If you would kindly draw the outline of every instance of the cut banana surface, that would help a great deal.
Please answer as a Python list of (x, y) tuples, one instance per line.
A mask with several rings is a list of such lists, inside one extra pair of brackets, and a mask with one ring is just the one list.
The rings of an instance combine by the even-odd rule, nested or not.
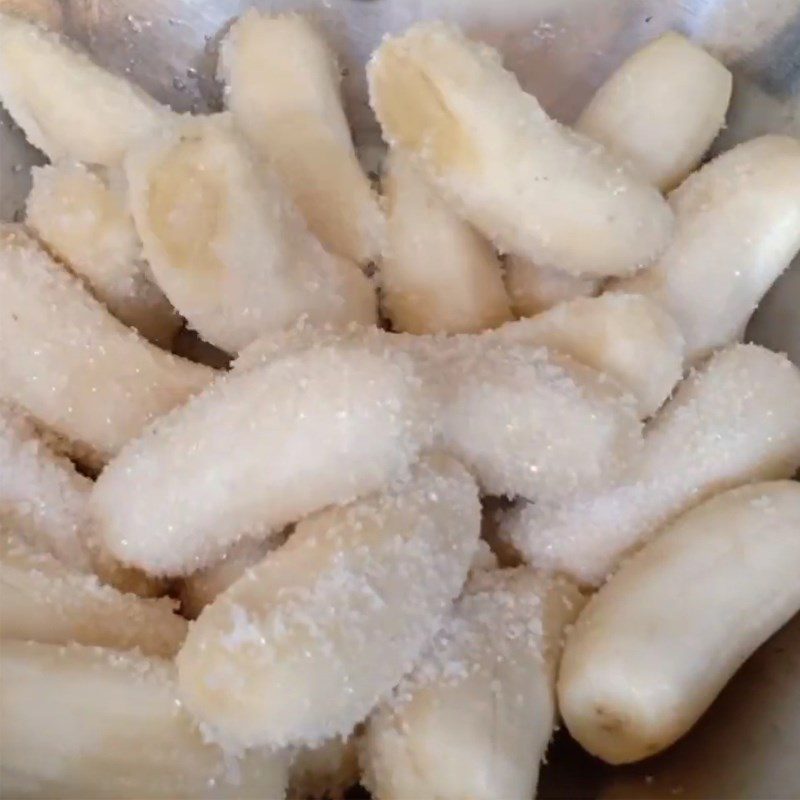
[(53, 161), (64, 158), (110, 166), (120, 163), (125, 153), (137, 139), (152, 133), (170, 120), (172, 113), (129, 82), (99, 67), (86, 54), (75, 49), (57, 35), (16, 17), (0, 13), (0, 100), (33, 145), (40, 149)]
[(431, 403), (410, 357), (390, 349), (353, 343), (322, 346), (286, 356), (247, 371), (235, 371), (172, 414), (159, 421), (148, 434), (131, 443), (105, 470), (97, 481), (90, 502), (93, 518), (106, 546), (119, 559), (154, 574), (188, 574), (213, 563), (244, 535), (260, 539), (309, 513), (373, 492), (404, 474), (433, 436)]
[(79, 572), (65, 566), (48, 553), (40, 553), (13, 534), (0, 529), (0, 593), (3, 597), (0, 612), (0, 638), (26, 640), (55, 644), (77, 643), (87, 645), (98, 645), (120, 650), (138, 648), (146, 654), (170, 657), (176, 653), (185, 638), (187, 622), (175, 613), (176, 604), (168, 599), (146, 600), (131, 594), (124, 594), (109, 586), (103, 586), (95, 576)]
[(800, 250), (800, 140), (786, 136), (765, 136), (745, 143), (721, 155), (691, 176), (669, 198), (677, 220), (674, 240), (655, 265), (633, 278), (617, 283), (616, 290), (646, 294), (661, 305), (678, 321), (687, 343), (687, 358), (695, 363), (714, 349), (742, 337), (746, 324), (764, 294)]
[(76, 452), (94, 464), (103, 463), (116, 453), (127, 440), (140, 433), (148, 422), (179, 404), (213, 380), (214, 371), (176, 357), (153, 346), (111, 316), (74, 276), (57, 264), (15, 225), (0, 226), (0, 399), (15, 403), (37, 420), (72, 443)]
[(527, 569), (484, 572), (473, 579), (423, 659), (369, 719), (362, 749), (366, 784), (376, 797), (386, 800), (417, 798), (496, 800), (529, 800), (535, 795), (539, 766), (555, 722), (555, 669), (565, 625), (574, 618), (582, 602), (576, 589), (562, 581), (542, 579)]
[(77, 162), (66, 161), (58, 164), (32, 169), (33, 185), (27, 201), (26, 222), (48, 249), (84, 280), (95, 295), (122, 322), (137, 329), (146, 338), (168, 350), (181, 323), (180, 319), (161, 291), (151, 280), (141, 254), (141, 245), (125, 200), (121, 174), (104, 175)]
[(680, 34), (668, 32), (637, 51), (618, 68), (596, 93), (575, 124), (576, 130), (607, 146), (613, 153), (631, 162), (644, 177), (663, 191), (672, 189), (696, 167), (723, 125), (732, 90), (732, 75), (719, 61)]
[(528, 563), (547, 570), (568, 574), (582, 583), (600, 585), (626, 554), (640, 545), (677, 514), (717, 492), (749, 482), (791, 477), (800, 465), (800, 371), (784, 357), (754, 345), (734, 345), (716, 354), (703, 368), (684, 381), (646, 430), (643, 451), (631, 479), (603, 492), (585, 495), (566, 503), (542, 503), (517, 507), (506, 515), (501, 526), (503, 538), (512, 542)]
[(383, 306), (394, 330), (417, 334), (432, 333), (468, 333), (493, 328), (511, 318), (499, 261), (491, 244), (469, 224), (455, 213), (404, 153), (395, 150), (390, 154), (383, 184), (387, 202), (387, 243), (380, 266), (380, 278)]
[(497, 51), (466, 40), (458, 31), (439, 22), (417, 25), (400, 37), (385, 39), (367, 67), (371, 102), (389, 144), (410, 152), (427, 175), (463, 215), (505, 252), (529, 257), (542, 266), (559, 268), (572, 273), (601, 276), (629, 274), (652, 261), (668, 245), (673, 216), (658, 191), (614, 159), (601, 146), (550, 119), (533, 96), (524, 93), (514, 75), (503, 68)]
[(577, 276), (559, 269), (541, 266), (529, 259), (521, 256), (509, 255), (505, 261), (504, 270), (506, 287), (513, 311), (519, 316), (526, 317), (533, 316), (561, 303), (578, 297), (592, 296), (598, 293), (602, 281), (597, 278)]
[(177, 658), (181, 695), (188, 708), (223, 741), (244, 746), (263, 745), (314, 744), (336, 734), (347, 734), (408, 671), (436, 631), (466, 578), (479, 536), (480, 514), (477, 486), (460, 464), (447, 457), (434, 455), (420, 461), (409, 480), (394, 489), (343, 507), (329, 509), (300, 522), (286, 545), (272, 553), (206, 608), (193, 626)]
[(4, 745), (0, 776), (4, 793), (11, 797), (108, 798), (239, 798), (248, 797), (283, 798), (287, 779), (287, 759), (283, 755), (256, 751), (237, 757), (206, 741), (176, 697), (174, 666), (165, 660), (100, 648), (71, 645), (65, 647), (27, 642), (4, 641), (0, 654), (0, 740)]
[(375, 322), (377, 300), (371, 283), (354, 264), (328, 254), (310, 231), (277, 176), (261, 168), (250, 148), (234, 129), (228, 114), (194, 120), (161, 132), (130, 152), (125, 162), (134, 219), (156, 281), (173, 304), (205, 340), (229, 352), (236, 352), (263, 334), (291, 325), (302, 316), (319, 323)]
[(800, 483), (787, 481), (749, 485), (716, 496), (676, 520), (620, 569), (589, 603), (568, 638), (560, 671), (558, 690), (559, 706), (571, 734), (590, 752), (614, 764), (643, 759), (669, 746), (694, 724), (730, 678), (755, 649), (800, 610)]
[(571, 357), (579, 362), (609, 375), (635, 397), (641, 418), (650, 417), (670, 394), (683, 374), (684, 341), (677, 324), (658, 304), (644, 297), (607, 294), (596, 298), (579, 298), (558, 305), (531, 318), (510, 323), (500, 328), (496, 335), (502, 341), (537, 344)]
[(340, 74), (334, 55), (311, 22), (299, 15), (270, 16), (251, 9), (236, 21), (220, 46), (219, 75), (226, 85), (226, 103), (238, 126), (262, 158), (276, 170), (316, 236), (328, 250), (357, 263), (366, 264), (379, 254), (383, 232), (383, 216), (369, 182), (357, 160), (340, 94)]

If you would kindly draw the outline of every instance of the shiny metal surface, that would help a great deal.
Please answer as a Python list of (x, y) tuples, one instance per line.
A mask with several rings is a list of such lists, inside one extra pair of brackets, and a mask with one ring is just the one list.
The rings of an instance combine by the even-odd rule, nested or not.
[[(215, 46), (229, 22), (250, 4), (271, 10), (300, 9), (313, 14), (327, 30), (345, 68), (344, 87), (357, 141), (367, 145), (379, 137), (364, 99), (363, 63), (384, 34), (400, 31), (417, 19), (441, 18), (458, 22), (473, 36), (499, 47), (527, 90), (533, 91), (552, 114), (569, 123), (610, 71), (641, 43), (672, 27), (686, 33), (723, 59), (735, 71), (736, 89), (727, 127), (715, 146), (718, 150), (765, 131), (781, 131), (800, 136), (800, 0), (260, 0), (0, 0), (0, 6), (30, 7), (62, 21), (65, 33), (82, 42), (100, 63), (135, 80), (161, 100), (180, 110), (200, 112), (220, 107), (220, 89), (214, 78)], [(668, 753), (637, 768), (618, 772), (603, 768), (566, 745), (543, 776), (543, 794), (548, 797), (667, 798), (800, 798), (800, 619), (796, 619), (755, 657), (726, 691), (696, 731)], [(771, 290), (750, 326), (750, 335), (775, 349), (785, 350), (800, 364), (800, 261)], [(39, 158), (4, 116), (0, 116), (0, 216), (10, 217), (24, 202), (27, 167)]]

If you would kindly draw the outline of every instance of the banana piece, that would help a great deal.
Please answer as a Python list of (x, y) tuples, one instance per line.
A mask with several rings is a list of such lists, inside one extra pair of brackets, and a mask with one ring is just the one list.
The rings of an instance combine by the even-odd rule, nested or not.
[(399, 151), (391, 151), (383, 187), (387, 200), (387, 242), (379, 270), (384, 309), (395, 330), (417, 334), (479, 332), (508, 321), (511, 317), (499, 261), (490, 243), (455, 213), (420, 173), (407, 155)]
[(57, 455), (40, 439), (32, 422), (22, 413), (0, 402), (0, 518), (7, 524), (21, 531), (37, 549), (50, 552), (71, 568), (82, 571), (91, 571), (91, 561), (84, 537), (84, 528), (91, 481), (78, 473), (68, 459)]
[(735, 345), (717, 353), (704, 367), (684, 381), (647, 429), (641, 457), (631, 478), (605, 491), (560, 504), (547, 502), (519, 507), (507, 513), (501, 524), (502, 538), (512, 543), (528, 563), (544, 570), (564, 573), (589, 586), (602, 584), (625, 555), (642, 544), (671, 519), (717, 492), (750, 482), (791, 477), (800, 464), (800, 371), (783, 356), (754, 345)]
[(573, 619), (582, 604), (578, 590), (562, 581), (541, 578), (529, 570), (523, 568), (482, 574), (472, 581), (426, 655), (398, 687), (391, 700), (382, 704), (369, 718), (362, 748), (366, 787), (381, 800), (419, 798), (493, 800), (528, 800), (535, 796), (539, 767), (555, 723), (555, 671), (564, 626)]
[(575, 129), (609, 148), (615, 154), (630, 161), (646, 179), (663, 191), (671, 190), (694, 170), (723, 126), (732, 91), (732, 74), (722, 63), (680, 34), (668, 32), (638, 50), (620, 66), (600, 88), (577, 120)]
[(340, 94), (340, 73), (334, 56), (321, 35), (309, 21), (300, 15), (269, 16), (251, 9), (236, 21), (220, 45), (219, 77), (226, 85), (226, 103), (238, 126), (258, 154), (275, 169), (314, 233), (328, 250), (356, 263), (365, 264), (379, 255), (384, 223), (378, 202), (356, 157)]
[(513, 311), (519, 317), (530, 317), (566, 301), (579, 297), (596, 295), (600, 291), (601, 280), (597, 278), (577, 276), (552, 267), (544, 267), (529, 259), (521, 256), (509, 255), (505, 261), (504, 270), (506, 287)]
[(3, 530), (0, 534), (0, 592), (2, 596), (2, 608), (0, 614), (0, 638), (30, 640), (54, 644), (78, 643), (120, 649), (140, 648), (143, 653), (170, 657), (176, 653), (186, 636), (187, 622), (174, 613), (176, 604), (168, 599), (145, 600), (133, 594), (124, 594), (109, 586), (103, 586), (95, 576), (79, 572), (64, 565), (47, 553), (38, 552), (19, 538)]
[(695, 363), (714, 349), (741, 338), (747, 322), (760, 300), (800, 249), (800, 140), (786, 136), (764, 136), (743, 144), (719, 156), (690, 177), (669, 198), (677, 220), (675, 236), (669, 248), (652, 268), (616, 285), (614, 290), (645, 294), (663, 306), (678, 322), (687, 341), (687, 358)]
[(57, 264), (17, 227), (3, 224), (0, 229), (0, 398), (25, 409), (34, 418), (71, 442), (76, 452), (94, 464), (101, 464), (113, 456), (127, 440), (140, 433), (148, 422), (181, 403), (213, 380), (213, 371), (163, 352), (114, 319), (77, 279)]
[(639, 416), (644, 419), (652, 415), (669, 396), (683, 373), (683, 338), (676, 323), (658, 304), (643, 296), (606, 294), (595, 298), (579, 298), (560, 304), (534, 317), (509, 323), (497, 330), (496, 336), (503, 341), (536, 344), (571, 357), (577, 361), (607, 374), (632, 393), (638, 404)]
[(311, 233), (275, 174), (261, 171), (253, 153), (235, 131), (227, 114), (187, 122), (163, 131), (130, 152), (125, 162), (133, 215), (144, 246), (144, 252), (160, 288), (203, 338), (228, 352), (237, 352), (260, 335), (292, 325), (301, 315), (319, 323), (376, 322), (376, 297), (369, 279), (354, 265), (327, 253)]
[(257, 746), (313, 745), (337, 734), (346, 735), (408, 671), (443, 621), (447, 608), (463, 587), (479, 537), (480, 511), (477, 486), (462, 466), (447, 456), (431, 455), (416, 465), (409, 480), (388, 491), (342, 507), (334, 507), (301, 521), (286, 545), (275, 551), (206, 608), (192, 627), (177, 660), (181, 695), (186, 706), (223, 742), (246, 747)]
[(293, 800), (343, 800), (346, 791), (358, 783), (360, 775), (358, 757), (357, 739), (355, 735), (347, 737), (335, 737), (316, 747), (301, 748), (295, 753), (290, 768), (288, 797)]
[(238, 758), (205, 740), (176, 697), (174, 666), (163, 659), (79, 645), (60, 646), (30, 642), (4, 641), (0, 654), (0, 739), (4, 744), (0, 780), (8, 797), (113, 798), (255, 798), (283, 798), (286, 785), (286, 756), (256, 750)]
[(416, 25), (401, 37), (385, 39), (367, 67), (371, 102), (389, 145), (407, 150), (454, 207), (505, 252), (525, 256), (546, 267), (555, 267), (580, 276), (626, 275), (651, 262), (667, 246), (672, 230), (672, 214), (657, 190), (632, 173), (596, 143), (550, 119), (533, 96), (523, 93), (515, 76), (503, 69), (498, 52), (465, 39), (458, 31), (439, 22)]
[(131, 443), (100, 475), (90, 499), (90, 512), (106, 547), (119, 559), (156, 575), (189, 574), (212, 564), (243, 536), (262, 539), (304, 516), (332, 504), (341, 504), (379, 489), (406, 472), (433, 437), (433, 409), (412, 360), (403, 353), (355, 342), (317, 347), (221, 378), (208, 390), (160, 421), (144, 436)]
[(58, 35), (16, 17), (0, 13), (0, 100), (31, 143), (42, 151), (53, 161), (66, 158), (94, 164), (112, 166), (120, 163), (125, 153), (138, 139), (149, 135), (168, 122), (174, 115), (133, 84), (99, 67), (84, 53), (75, 49)]
[(86, 282), (95, 295), (116, 317), (154, 343), (168, 349), (182, 322), (162, 293), (150, 278), (145, 264), (141, 259), (141, 246), (123, 195), (97, 171), (76, 162), (65, 161), (55, 165), (33, 168), (32, 173), (33, 182), (26, 208), (26, 223), (46, 247)]
[(800, 485), (790, 480), (745, 486), (720, 494), (677, 519), (633, 558), (593, 597), (567, 639), (558, 682), (559, 707), (571, 734), (592, 754), (616, 765), (639, 760), (667, 748), (691, 728), (746, 659), (800, 609)]

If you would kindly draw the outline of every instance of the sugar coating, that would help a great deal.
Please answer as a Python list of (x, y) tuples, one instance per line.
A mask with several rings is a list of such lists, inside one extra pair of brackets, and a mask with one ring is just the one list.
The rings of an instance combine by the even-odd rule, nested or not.
[(362, 748), (366, 785), (377, 797), (503, 798), (527, 800), (535, 795), (539, 766), (555, 722), (554, 674), (564, 627), (576, 615), (581, 603), (577, 590), (563, 581), (541, 578), (527, 568), (482, 573), (474, 578), (419, 663), (394, 692), (369, 718)]
[(556, 267), (576, 275), (627, 275), (651, 262), (669, 243), (673, 215), (659, 193), (596, 143), (550, 119), (534, 97), (523, 92), (515, 76), (503, 68), (498, 52), (486, 46), (468, 41), (458, 30), (439, 22), (418, 24), (399, 37), (385, 39), (367, 66), (370, 100), (388, 144), (408, 151), (455, 208), (496, 244), (501, 251), (524, 256), (545, 267)]
[(236, 371), (218, 380), (208, 390), (161, 420), (111, 462), (96, 482), (89, 506), (101, 540), (118, 559), (154, 574), (188, 574), (215, 562), (242, 536), (261, 537), (330, 504), (345, 503), (376, 490), (404, 474), (433, 436), (431, 403), (409, 356), (386, 348), (378, 351), (355, 343), (320, 347), (285, 356), (248, 371)]
[(680, 34), (668, 32), (638, 50), (620, 66), (600, 88), (575, 123), (576, 130), (607, 146), (615, 154), (633, 163), (638, 171), (662, 191), (672, 189), (695, 169), (724, 124), (732, 89), (732, 76), (722, 63)]
[(770, 135), (748, 141), (717, 157), (691, 176), (668, 198), (676, 216), (675, 235), (670, 245), (653, 267), (616, 285), (614, 290), (646, 294), (668, 311), (678, 323), (687, 342), (687, 358), (695, 363), (715, 349), (741, 338), (747, 322), (763, 296), (800, 250), (800, 142), (794, 137)]
[(683, 375), (684, 341), (677, 324), (657, 303), (643, 296), (606, 294), (596, 298), (579, 298), (560, 304), (529, 319), (521, 320), (502, 326), (496, 333), (505, 341), (526, 342), (543, 346), (571, 357), (579, 362), (609, 375), (636, 398), (640, 417), (647, 418), (659, 408)]
[(10, 401), (26, 410), (38, 421), (70, 441), (94, 463), (102, 463), (114, 455), (127, 440), (139, 434), (148, 422), (179, 404), (213, 380), (214, 371), (176, 357), (153, 346), (111, 316), (74, 276), (57, 264), (14, 225), (2, 225), (0, 233), (0, 400)]
[(84, 539), (87, 505), (91, 482), (77, 472), (69, 461), (50, 450), (38, 435), (32, 423), (22, 412), (0, 402), (0, 517), (5, 525), (19, 530), (39, 549), (48, 551), (74, 569), (88, 572), (91, 568), (90, 556)]
[(205, 741), (177, 697), (174, 666), (166, 660), (141, 654), (72, 644), (65, 646), (4, 640), (0, 655), (3, 680), (0, 684), (0, 737), (4, 744), (2, 775), (4, 791), (13, 796), (94, 797), (101, 786), (104, 797), (201, 798), (284, 797), (286, 785), (287, 757), (256, 750), (239, 757)]
[(463, 587), (477, 544), (481, 520), (477, 486), (462, 466), (447, 456), (431, 455), (416, 465), (410, 478), (393, 489), (344, 506), (335, 507), (301, 521), (290, 539), (208, 606), (194, 624), (177, 659), (182, 697), (188, 708), (221, 740), (243, 746), (313, 744), (337, 734), (346, 735), (410, 668), (439, 627), (450, 604)]
[(303, 315), (319, 323), (375, 322), (376, 298), (371, 283), (353, 263), (329, 254), (312, 234), (276, 173), (261, 166), (243, 138), (235, 130), (228, 114), (194, 119), (158, 132), (129, 153), (125, 161), (132, 211), (148, 262), (161, 289), (204, 339), (233, 354), (261, 335), (291, 325)]
[(300, 747), (293, 757), (289, 772), (289, 784), (288, 797), (300, 800), (343, 800), (346, 791), (358, 783), (360, 774), (358, 760), (357, 735), (346, 737), (334, 737), (315, 747)]
[(179, 317), (150, 277), (148, 268), (142, 259), (141, 248), (118, 176), (91, 169), (77, 162), (64, 161), (57, 164), (32, 168), (32, 187), (26, 203), (26, 223), (50, 250), (84, 280), (95, 295), (122, 322), (136, 329), (146, 338), (168, 350), (181, 323)]
[(126, 150), (137, 140), (167, 123), (173, 114), (131, 83), (99, 67), (86, 54), (75, 49), (58, 35), (13, 16), (0, 14), (0, 100), (33, 145), (41, 150), (53, 161), (65, 158), (109, 166), (120, 163)]
[(387, 240), (379, 270), (383, 307), (395, 330), (417, 334), (479, 332), (508, 321), (511, 315), (499, 261), (492, 245), (467, 222), (457, 215), (405, 153), (393, 150), (389, 156), (383, 182), (387, 205)]
[(277, 171), (311, 229), (327, 250), (362, 265), (378, 257), (383, 236), (384, 220), (376, 197), (356, 157), (340, 93), (341, 75), (334, 55), (311, 21), (299, 15), (266, 15), (250, 9), (236, 21), (220, 44), (219, 77), (226, 85), (225, 101), (237, 125), (258, 154)]
[(707, 364), (684, 381), (647, 430), (641, 459), (634, 478), (603, 492), (582, 496), (569, 503), (524, 504), (507, 513), (501, 525), (505, 539), (510, 540), (529, 563), (546, 570), (567, 573), (583, 583), (600, 585), (624, 555), (646, 541), (662, 526), (678, 514), (717, 492), (753, 481), (791, 477), (800, 465), (800, 371), (784, 357), (754, 345), (735, 345), (718, 352)]
[(146, 600), (132, 594), (124, 594), (109, 586), (105, 586), (93, 575), (77, 571), (63, 564), (48, 553), (38, 552), (18, 537), (3, 530), (0, 534), (0, 587), (3, 603), (0, 619), (0, 638), (30, 640), (54, 644), (76, 643), (109, 647), (122, 650), (138, 648), (147, 654), (171, 657), (177, 652), (186, 634), (187, 622), (175, 614), (176, 604), (168, 599)]
[(538, 314), (561, 303), (578, 297), (593, 296), (600, 290), (601, 280), (597, 278), (577, 276), (551, 267), (544, 267), (525, 257), (509, 254), (504, 263), (505, 284), (513, 311), (519, 316), (526, 317)]
[(800, 610), (800, 484), (791, 480), (750, 484), (719, 494), (677, 518), (620, 569), (590, 601), (568, 637), (559, 675), (559, 705), (569, 730), (587, 750), (614, 764), (639, 760), (667, 747), (688, 730), (753, 651)]

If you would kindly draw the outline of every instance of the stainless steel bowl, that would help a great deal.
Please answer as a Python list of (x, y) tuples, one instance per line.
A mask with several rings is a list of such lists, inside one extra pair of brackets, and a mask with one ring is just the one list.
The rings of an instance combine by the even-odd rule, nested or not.
[[(220, 107), (220, 88), (214, 78), (216, 44), (230, 21), (250, 5), (272, 10), (299, 9), (313, 14), (328, 31), (345, 67), (345, 93), (357, 141), (366, 147), (380, 138), (365, 101), (363, 63), (384, 34), (398, 32), (420, 18), (458, 21), (469, 34), (499, 48), (524, 85), (555, 116), (569, 123), (609, 72), (643, 42), (670, 28), (682, 31), (722, 58), (733, 70), (737, 80), (727, 127), (714, 146), (718, 151), (759, 133), (780, 131), (800, 136), (800, 0), (261, 0), (0, 0), (0, 5), (27, 6), (61, 25), (65, 33), (83, 43), (100, 63), (131, 78), (177, 110), (205, 111)], [(728, 687), (695, 731), (664, 755), (625, 770), (611, 770), (585, 756), (563, 736), (559, 737), (541, 779), (541, 796), (552, 798), (800, 798), (800, 617), (765, 645)], [(790, 355), (800, 365), (800, 259), (763, 301), (748, 330), (749, 337)], [(41, 159), (4, 115), (0, 119), (0, 216), (10, 218), (21, 208), (27, 189), (27, 168)]]

